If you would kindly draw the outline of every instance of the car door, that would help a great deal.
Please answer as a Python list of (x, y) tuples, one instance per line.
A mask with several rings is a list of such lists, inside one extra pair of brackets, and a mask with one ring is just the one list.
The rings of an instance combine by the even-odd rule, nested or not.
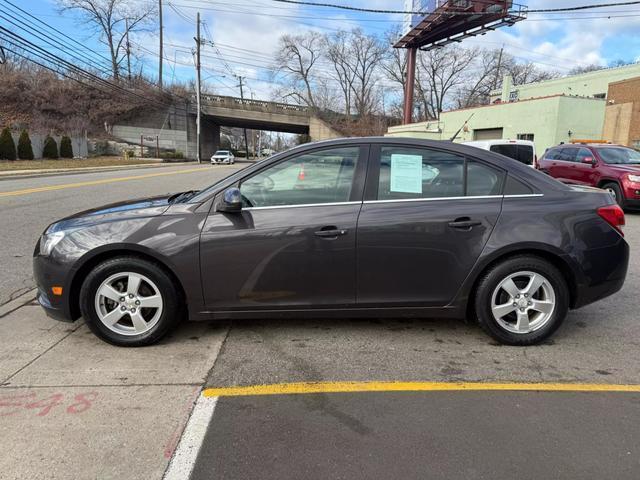
[(213, 208), (204, 225), (201, 238), (201, 266), (205, 305), (211, 310), (264, 309), (296, 308), (313, 306), (325, 308), (355, 304), (355, 245), (357, 220), (361, 205), (368, 150), (368, 146), (352, 144), (311, 150), (296, 154), (271, 164), (241, 180), (238, 185), (243, 199), (243, 210), (238, 213), (220, 213)]
[(474, 160), (442, 150), (410, 146), (382, 145), (372, 147), (365, 198), (358, 223), (357, 252), (358, 280), (357, 300), (360, 306), (445, 306), (452, 300), (476, 261), (490, 236), (501, 211), (504, 171)]
[(565, 183), (575, 183), (577, 177), (576, 166), (576, 155), (577, 149), (573, 147), (563, 147), (558, 155), (553, 176)]
[(576, 158), (574, 172), (572, 175), (573, 183), (591, 186), (597, 185), (597, 170), (594, 163), (594, 154), (587, 148), (581, 147), (576, 150)]

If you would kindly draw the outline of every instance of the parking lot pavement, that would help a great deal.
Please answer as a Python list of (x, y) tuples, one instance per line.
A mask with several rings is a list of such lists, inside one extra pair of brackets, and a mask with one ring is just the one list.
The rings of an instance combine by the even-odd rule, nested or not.
[(0, 457), (0, 479), (44, 478), (69, 479), (87, 478), (148, 479), (161, 478), (208, 372), (213, 364), (228, 328), (219, 324), (189, 323), (159, 345), (138, 349), (117, 348), (101, 342), (80, 322), (72, 324), (59, 323), (46, 318), (38, 306), (28, 305), (0, 319), (0, 420), (2, 427), (2, 453)]
[(637, 479), (640, 468), (637, 423), (640, 406), (640, 394), (529, 392), (387, 392), (224, 397), (218, 400), (214, 416), (193, 470), (192, 479), (401, 479), (489, 479), (493, 480), (565, 478), (570, 479)]

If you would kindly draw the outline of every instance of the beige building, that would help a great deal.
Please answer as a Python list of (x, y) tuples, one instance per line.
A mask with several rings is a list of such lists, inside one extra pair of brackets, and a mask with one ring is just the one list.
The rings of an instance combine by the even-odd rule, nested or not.
[(614, 143), (640, 148), (640, 76), (632, 79), (615, 82), (609, 85), (603, 131), (603, 138)]

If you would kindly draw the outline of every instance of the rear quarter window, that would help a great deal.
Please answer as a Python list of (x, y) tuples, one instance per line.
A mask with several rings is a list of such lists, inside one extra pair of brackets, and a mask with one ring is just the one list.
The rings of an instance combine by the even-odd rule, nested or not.
[(524, 195), (533, 194), (533, 189), (524, 183), (520, 181), (509, 175), (507, 179), (504, 191), (504, 195)]

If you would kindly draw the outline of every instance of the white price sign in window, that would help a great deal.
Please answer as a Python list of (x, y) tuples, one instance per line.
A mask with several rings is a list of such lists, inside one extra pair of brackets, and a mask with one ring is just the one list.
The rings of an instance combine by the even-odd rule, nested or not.
[(398, 154), (391, 154), (391, 161), (390, 184), (390, 192), (396, 192), (422, 194), (422, 156), (418, 155)]

